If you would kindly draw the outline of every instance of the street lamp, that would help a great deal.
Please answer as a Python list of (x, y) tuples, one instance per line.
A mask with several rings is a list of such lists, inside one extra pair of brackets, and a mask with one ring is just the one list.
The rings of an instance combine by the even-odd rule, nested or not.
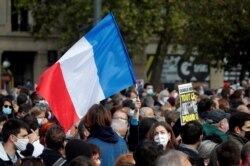
[(7, 68), (10, 67), (11, 64), (10, 63), (7, 59), (5, 59), (2, 64), (3, 68)]
[(11, 88), (13, 85), (12, 73), (10, 69), (8, 68), (12, 65), (11, 64), (7, 59), (5, 59), (2, 64), (2, 68), (1, 79), (2, 86), (1, 88), (2, 88), (8, 92), (9, 94), (11, 89)]

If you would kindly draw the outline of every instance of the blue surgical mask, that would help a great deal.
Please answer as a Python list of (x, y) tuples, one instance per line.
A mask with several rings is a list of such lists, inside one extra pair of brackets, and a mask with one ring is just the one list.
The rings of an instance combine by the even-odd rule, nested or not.
[(137, 98), (134, 98), (132, 100), (134, 104), (137, 100)]
[(50, 111), (46, 112), (48, 113), (48, 117), (46, 118), (51, 119), (52, 117), (52, 115)]
[(42, 126), (42, 123), (43, 119), (41, 118), (37, 118), (38, 125), (41, 126)]
[(128, 114), (129, 116), (133, 116), (135, 111), (135, 110), (130, 109), (129, 113)]
[(3, 107), (5, 108), (2, 108), (2, 112), (6, 115), (10, 115), (12, 113), (12, 109), (8, 107), (7, 108)]
[(154, 93), (153, 89), (148, 89), (147, 92), (148, 95), (152, 95)]
[(170, 97), (163, 97), (163, 100), (161, 100), (165, 103), (167, 103), (169, 98)]

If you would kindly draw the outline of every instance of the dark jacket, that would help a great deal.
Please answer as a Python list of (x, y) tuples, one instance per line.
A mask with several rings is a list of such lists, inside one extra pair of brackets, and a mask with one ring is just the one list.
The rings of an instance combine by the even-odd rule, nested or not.
[(228, 140), (230, 140), (236, 143), (237, 145), (240, 149), (241, 150), (245, 143), (247, 143), (249, 140), (245, 138), (244, 138), (237, 134), (232, 132), (229, 132), (228, 135)]
[(130, 125), (129, 130), (128, 141), (127, 145), (128, 143), (128, 147), (130, 151), (134, 151), (135, 148), (139, 142), (139, 128), (138, 121), (134, 119), (132, 119)]
[[(40, 157), (43, 161), (46, 166), (51, 166), (61, 158), (62, 158), (62, 157), (61, 153), (57, 150), (49, 149), (50, 148), (46, 148), (42, 151), (44, 152), (40, 155)], [(66, 166), (67, 164), (66, 160), (64, 159), (65, 161), (63, 165), (65, 165)]]
[(205, 166), (204, 163), (204, 161), (202, 157), (200, 157), (200, 155), (195, 151), (194, 150), (187, 147), (185, 147), (180, 145), (176, 147), (176, 150), (178, 150), (188, 155), (191, 161), (192, 165), (199, 166)]

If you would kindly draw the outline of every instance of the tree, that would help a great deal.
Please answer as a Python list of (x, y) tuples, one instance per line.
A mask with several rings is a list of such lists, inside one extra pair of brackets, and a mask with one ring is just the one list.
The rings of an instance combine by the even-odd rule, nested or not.
[(195, 1), (194, 0), (188, 1), (183, 1), (177, 0), (176, 4), (181, 15), (185, 23), (177, 29), (181, 29), (181, 33), (175, 33), (174, 42), (185, 46), (186, 50), (186, 56), (194, 55), (197, 61), (210, 62), (212, 66), (229, 69), (240, 65), (242, 69), (240, 79), (244, 79), (245, 73), (246, 71), (250, 71), (250, 58), (249, 54), (250, 48), (249, 49), (250, 39), (250, 1), (244, 0), (240, 1), (234, 0), (223, 0), (209, 1), (205, 0)]
[[(93, 5), (92, 1), (78, 0), (35, 0), (31, 1), (27, 0), (19, 0), (17, 4), (19, 7), (31, 10), (35, 21), (30, 30), (36, 39), (46, 39), (49, 35), (57, 33), (62, 45), (70, 46), (73, 43), (90, 29), (93, 25)], [(133, 56), (142, 55), (149, 38), (157, 31), (162, 28), (162, 22), (161, 11), (163, 10), (162, 5), (162, 0), (157, 1), (143, 0), (131, 1), (125, 0), (118, 0), (114, 1), (110, 0), (102, 1), (102, 16), (105, 16), (110, 10), (114, 15), (124, 38), (130, 54)]]
[[(154, 63), (155, 68), (152, 69), (154, 77), (151, 81), (157, 85), (160, 85), (160, 75), (163, 62), (162, 57), (165, 57), (168, 43), (170, 42), (168, 34), (170, 29), (169, 22), (169, 4), (168, 0), (160, 0), (156, 1), (148, 0), (115, 0), (117, 1), (110, 0), (102, 1), (102, 16), (106, 15), (111, 10), (117, 21), (118, 25), (125, 40), (129, 53), (132, 57), (137, 56), (144, 56), (144, 51), (148, 43), (150, 37), (155, 36), (160, 36), (159, 43), (156, 56), (153, 63)], [(52, 34), (58, 34), (59, 39), (61, 45), (67, 48), (73, 44), (74, 42), (91, 28), (93, 24), (93, 6), (92, 1), (78, 0), (35, 0), (31, 1), (27, 0), (19, 0), (17, 4), (20, 8), (25, 8), (31, 10), (35, 21), (30, 30), (33, 36), (37, 39), (45, 39)], [(159, 66), (158, 62), (162, 62)]]

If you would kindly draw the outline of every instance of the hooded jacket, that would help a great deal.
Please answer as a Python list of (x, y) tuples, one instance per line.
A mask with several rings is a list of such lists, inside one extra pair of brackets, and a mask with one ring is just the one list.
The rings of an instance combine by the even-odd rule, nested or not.
[(93, 129), (90, 132), (91, 134), (88, 140), (88, 142), (96, 145), (100, 148), (101, 152), (100, 151), (101, 162), (101, 166), (114, 166), (117, 158), (120, 155), (128, 152), (128, 149), (125, 140), (121, 137), (117, 135), (118, 134), (114, 132), (110, 126), (104, 126), (106, 127), (101, 127)]

